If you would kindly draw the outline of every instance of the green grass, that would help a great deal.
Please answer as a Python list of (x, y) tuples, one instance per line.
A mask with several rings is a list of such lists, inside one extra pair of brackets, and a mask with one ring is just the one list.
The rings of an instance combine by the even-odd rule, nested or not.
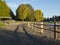
[(0, 28), (2, 28), (6, 25), (4, 23), (0, 22)]

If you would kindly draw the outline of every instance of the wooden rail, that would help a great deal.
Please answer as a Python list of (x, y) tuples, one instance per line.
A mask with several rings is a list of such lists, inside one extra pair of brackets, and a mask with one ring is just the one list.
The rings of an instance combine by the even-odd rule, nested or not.
[[(34, 27), (40, 29), (42, 32), (43, 34), (44, 30), (48, 30), (54, 32), (54, 38), (56, 41), (57, 37), (57, 33), (60, 33), (60, 31), (57, 31), (57, 27), (60, 26), (60, 25), (56, 24), (58, 23), (56, 22), (55, 21), (53, 25), (49, 24), (45, 24), (41, 23), (42, 24), (38, 24), (34, 23), (36, 24), (32, 23), (29, 25), (33, 28)], [(49, 29), (46, 29), (42, 26), (53, 26), (54, 27), (53, 30)]]

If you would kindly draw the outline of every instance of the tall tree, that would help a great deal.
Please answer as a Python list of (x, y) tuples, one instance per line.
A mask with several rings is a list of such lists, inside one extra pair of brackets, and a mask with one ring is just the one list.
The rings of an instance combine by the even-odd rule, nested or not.
[(44, 17), (42, 11), (41, 10), (37, 10), (34, 12), (35, 18), (35, 20), (38, 21), (43, 21)]
[(16, 17), (19, 19), (24, 20), (27, 16), (27, 15), (29, 12), (29, 8), (26, 8), (28, 7), (24, 4), (21, 4), (16, 11), (16, 15), (17, 13)]
[(0, 17), (10, 17), (14, 14), (13, 13), (6, 3), (5, 1), (0, 0)]
[(28, 7), (30, 11), (26, 19), (28, 21), (34, 21), (34, 8), (29, 4), (27, 4), (27, 8)]
[(29, 20), (30, 14), (31, 16), (33, 12), (32, 8), (33, 9), (31, 5), (27, 4), (22, 4), (17, 8), (16, 13), (17, 15), (15, 16), (19, 19), (24, 20)]

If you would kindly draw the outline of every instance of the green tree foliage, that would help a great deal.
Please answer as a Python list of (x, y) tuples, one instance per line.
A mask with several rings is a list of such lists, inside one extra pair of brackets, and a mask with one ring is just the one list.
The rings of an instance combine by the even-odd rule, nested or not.
[(1, 1), (3, 0), (0, 0)]
[(17, 13), (16, 17), (19, 19), (24, 20), (27, 16), (27, 15), (29, 12), (29, 8), (26, 8), (28, 7), (24, 4), (21, 4), (16, 11), (16, 15)]
[(5, 1), (0, 0), (0, 17), (10, 17), (14, 14), (13, 13), (9, 7), (7, 5)]
[(29, 4), (27, 4), (27, 8), (28, 7), (30, 11), (26, 19), (28, 21), (34, 21), (34, 8)]
[(16, 12), (17, 16), (16, 14), (17, 19), (19, 19), (29, 21), (43, 21), (44, 19), (44, 18), (43, 14), (41, 10), (38, 10), (34, 11), (33, 7), (29, 4), (22, 4), (17, 8)]
[(38, 21), (43, 21), (44, 19), (43, 14), (41, 10), (37, 10), (34, 12), (35, 20)]
[(26, 19), (28, 21), (34, 21), (34, 11), (33, 7), (29, 4), (27, 4), (27, 6), (30, 10), (30, 11)]
[(17, 16), (16, 14), (16, 16), (17, 18), (23, 20), (21, 21), (26, 20), (31, 20), (31, 18), (30, 18), (34, 11), (31, 5), (27, 4), (21, 4), (16, 11)]

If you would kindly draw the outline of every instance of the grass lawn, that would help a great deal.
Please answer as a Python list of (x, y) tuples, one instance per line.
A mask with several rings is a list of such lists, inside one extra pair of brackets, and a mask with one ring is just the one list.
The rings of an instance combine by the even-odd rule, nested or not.
[(4, 23), (0, 22), (0, 28), (2, 28), (6, 25)]

